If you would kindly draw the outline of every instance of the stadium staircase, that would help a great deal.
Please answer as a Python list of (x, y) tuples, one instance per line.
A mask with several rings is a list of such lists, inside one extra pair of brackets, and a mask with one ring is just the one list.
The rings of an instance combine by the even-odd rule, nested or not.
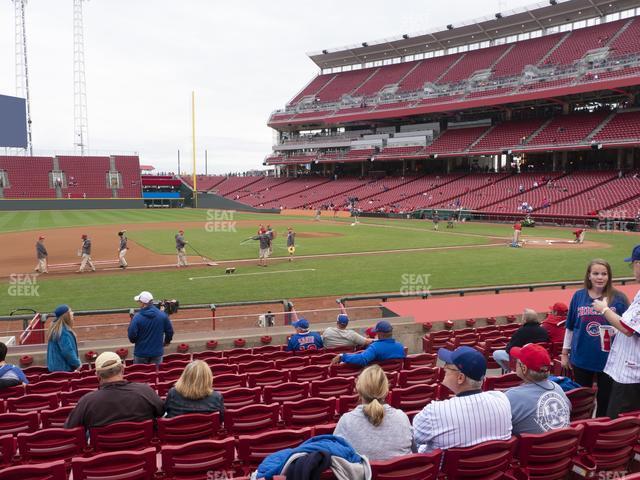
[(551, 49), (541, 58), (539, 62), (537, 62), (536, 66), (540, 67), (545, 65), (547, 61), (567, 40), (570, 36), (572, 32), (568, 32), (563, 35)]

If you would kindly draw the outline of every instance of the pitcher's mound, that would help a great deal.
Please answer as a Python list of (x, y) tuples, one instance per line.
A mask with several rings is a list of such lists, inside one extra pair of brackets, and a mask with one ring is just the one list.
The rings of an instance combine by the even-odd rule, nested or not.
[(523, 242), (525, 248), (544, 248), (565, 249), (601, 248), (608, 247), (608, 245), (603, 243), (591, 241), (584, 241), (583, 243), (579, 244), (571, 240), (561, 239), (527, 239)]

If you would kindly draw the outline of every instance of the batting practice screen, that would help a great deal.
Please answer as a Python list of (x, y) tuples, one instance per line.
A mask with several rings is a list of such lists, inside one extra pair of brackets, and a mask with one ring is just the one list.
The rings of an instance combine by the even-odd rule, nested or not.
[(14, 97), (0, 95), (0, 147), (8, 147), (27, 148), (26, 110), (26, 104), (25, 99)]

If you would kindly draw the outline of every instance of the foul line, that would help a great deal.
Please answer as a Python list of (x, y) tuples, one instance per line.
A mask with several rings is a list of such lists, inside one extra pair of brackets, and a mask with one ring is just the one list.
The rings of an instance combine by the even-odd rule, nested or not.
[(277, 271), (259, 272), (248, 273), (216, 275), (208, 276), (194, 277), (190, 277), (189, 280), (207, 279), (214, 278), (231, 278), (241, 276), (261, 275), (283, 273), (292, 273), (310, 271), (317, 271), (313, 268), (308, 269), (286, 270)]

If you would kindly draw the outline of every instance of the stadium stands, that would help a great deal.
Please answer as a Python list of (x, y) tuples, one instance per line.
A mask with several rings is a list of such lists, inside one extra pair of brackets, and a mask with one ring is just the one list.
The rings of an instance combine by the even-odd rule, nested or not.
[(526, 65), (537, 65), (541, 60), (560, 40), (563, 34), (554, 34), (515, 43), (513, 48), (497, 62), (493, 69), (493, 78), (499, 78), (520, 75)]
[(3, 196), (6, 198), (55, 198), (57, 193), (50, 182), (49, 175), (53, 168), (53, 159), (49, 157), (4, 157), (0, 156), (0, 171), (5, 171), (8, 177), (9, 186), (3, 189)]
[(464, 80), (471, 76), (476, 71), (488, 69), (503, 55), (504, 55), (511, 46), (503, 45), (492, 47), (477, 50), (464, 54), (462, 58), (449, 69), (437, 82), (438, 84), (451, 83), (456, 83)]
[(108, 188), (107, 175), (110, 169), (110, 161), (109, 157), (75, 157), (63, 156), (58, 158), (60, 170), (66, 174), (67, 180), (67, 188), (62, 188), (62, 193), (63, 197), (76, 198), (112, 198), (112, 190)]

